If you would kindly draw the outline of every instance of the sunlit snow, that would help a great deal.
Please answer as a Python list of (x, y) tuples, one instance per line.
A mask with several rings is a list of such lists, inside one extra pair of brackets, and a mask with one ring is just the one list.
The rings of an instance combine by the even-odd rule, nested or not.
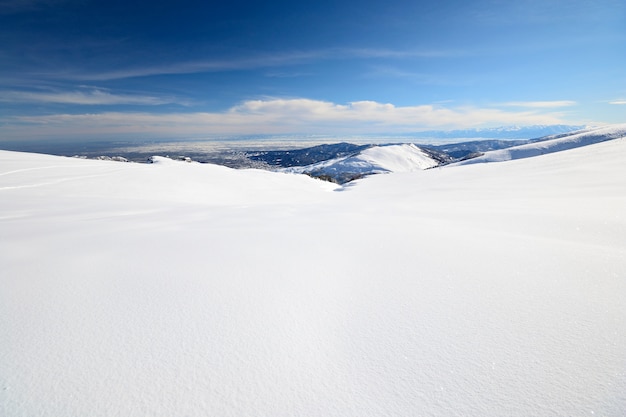
[(5, 416), (494, 416), (623, 416), (626, 405), (626, 140), (617, 139), (557, 153), (495, 164), (478, 164), (372, 176), (342, 188), (301, 175), (245, 170), (159, 159), (155, 165), (97, 161), (0, 151), (0, 415)]
[(592, 128), (580, 131), (558, 135), (550, 136), (548, 140), (492, 151), (487, 152), (483, 155), (476, 158), (466, 160), (458, 163), (460, 165), (489, 162), (497, 162), (515, 159), (527, 158), (576, 148), (602, 142), (608, 140), (626, 137), (626, 124), (620, 124), (597, 128)]
[(393, 172), (407, 172), (431, 168), (438, 165), (438, 162), (428, 155), (418, 147), (412, 144), (396, 144), (398, 145), (375, 146), (364, 150), (353, 156), (342, 157), (302, 167), (294, 167), (285, 169), (286, 172), (302, 173), (303, 172), (315, 172), (319, 174), (337, 175), (345, 172), (355, 174), (371, 174)]

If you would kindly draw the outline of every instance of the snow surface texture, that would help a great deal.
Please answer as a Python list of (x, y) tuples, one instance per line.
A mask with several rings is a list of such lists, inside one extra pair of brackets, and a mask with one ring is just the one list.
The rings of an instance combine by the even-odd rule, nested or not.
[(463, 165), (488, 162), (497, 162), (509, 160), (526, 158), (575, 148), (618, 138), (622, 138), (626, 136), (626, 124), (608, 126), (607, 127), (588, 129), (570, 134), (562, 135), (555, 135), (556, 138), (494, 151), (490, 151), (479, 157), (463, 161), (456, 164)]
[(334, 193), (330, 184), (303, 176), (256, 171), (234, 171), (227, 168), (159, 159), (157, 164), (145, 165), (0, 152), (0, 416), (383, 416), (624, 416), (626, 405), (626, 140), (619, 139), (574, 150), (504, 163), (451, 167), (370, 177)]

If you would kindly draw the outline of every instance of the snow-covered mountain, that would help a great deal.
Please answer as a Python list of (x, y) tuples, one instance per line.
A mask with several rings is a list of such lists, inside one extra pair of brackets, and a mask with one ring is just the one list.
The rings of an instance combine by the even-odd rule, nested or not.
[(458, 130), (442, 131), (428, 131), (412, 133), (411, 136), (417, 138), (426, 138), (451, 139), (464, 138), (468, 139), (472, 138), (495, 139), (524, 139), (537, 138), (549, 135), (566, 133), (578, 130), (584, 129), (586, 126), (576, 125), (535, 125), (531, 126), (505, 126), (493, 128), (479, 128)]
[(502, 149), (525, 144), (534, 142), (541, 139), (528, 139), (506, 140), (489, 139), (487, 140), (467, 141), (455, 143), (449, 143), (438, 145), (429, 144), (424, 146), (428, 149), (432, 149), (446, 154), (454, 160), (459, 160), (471, 158), (487, 151)]
[[(403, 172), (367, 177), (346, 188), (300, 175), (254, 170), (233, 170), (226, 167), (156, 158), (154, 164), (122, 163), (0, 151), (0, 416), (308, 416), (366, 417), (387, 415), (436, 417), (623, 416), (626, 409), (626, 302), (626, 163), (626, 139), (618, 139), (511, 162), (412, 170), (427, 158), (411, 147), (372, 150), (370, 162)], [(406, 155), (413, 152), (416, 160), (407, 165)]]
[(388, 144), (369, 147), (351, 155), (332, 159), (307, 166), (287, 168), (284, 172), (303, 173), (316, 177), (343, 183), (369, 175), (392, 172), (409, 172), (431, 168), (451, 159), (444, 154), (424, 149), (412, 144)]
[(305, 166), (314, 164), (332, 159), (353, 155), (373, 145), (358, 145), (344, 142), (332, 144), (323, 144), (315, 146), (298, 149), (262, 151), (250, 151), (246, 152), (247, 158), (253, 161), (262, 162), (266, 164), (270, 167), (284, 167)]
[[(300, 173), (340, 183), (345, 183), (368, 175), (393, 172), (407, 172), (426, 169), (462, 160), (456, 164), (469, 164), (522, 158), (560, 151), (626, 136), (626, 125), (613, 125), (608, 127), (592, 128), (566, 133), (561, 133), (540, 138), (508, 141), (496, 140), (475, 141), (453, 144), (422, 146), (411, 144), (393, 144), (357, 147), (357, 145), (344, 144), (330, 145), (328, 152), (335, 146), (354, 146), (353, 152), (347, 151), (342, 156), (303, 166), (293, 166), (293, 159), (289, 159), (289, 168), (282, 170), (285, 172)], [(313, 151), (314, 147), (299, 151), (306, 155), (316, 155), (320, 160), (325, 156), (330, 156), (332, 152), (321, 155)], [(280, 158), (290, 157), (290, 153), (297, 155), (296, 151), (276, 151), (271, 157)]]
[(516, 159), (526, 158), (571, 149), (605, 141), (618, 138), (622, 138), (626, 136), (626, 124), (620, 124), (597, 128), (587, 129), (566, 134), (562, 134), (546, 137), (534, 142), (499, 150), (489, 151), (478, 157), (459, 162), (456, 164), (471, 164), (487, 162), (495, 162)]

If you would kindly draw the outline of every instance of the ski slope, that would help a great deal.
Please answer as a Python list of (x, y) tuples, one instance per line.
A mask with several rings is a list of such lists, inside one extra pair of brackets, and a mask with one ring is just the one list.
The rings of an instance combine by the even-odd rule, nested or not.
[(222, 167), (159, 159), (152, 165), (86, 160), (0, 151), (0, 416), (406, 416), (623, 416), (626, 409), (626, 237), (626, 140), (618, 139), (566, 151), (502, 163), (455, 166), (369, 177), (342, 188), (304, 176), (251, 170), (237, 171)]

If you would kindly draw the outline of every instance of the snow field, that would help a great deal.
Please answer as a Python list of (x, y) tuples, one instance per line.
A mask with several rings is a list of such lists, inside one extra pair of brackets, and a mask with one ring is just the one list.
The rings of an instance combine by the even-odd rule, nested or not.
[(333, 185), (307, 177), (161, 160), (152, 166), (0, 152), (0, 369), (0, 414), (8, 416), (159, 416), (163, 415), (278, 416), (558, 416), (587, 415), (622, 416), (626, 406), (626, 238), (626, 188), (625, 141), (620, 139), (559, 153), (503, 163), (452, 167), (369, 177), (335, 192)]

